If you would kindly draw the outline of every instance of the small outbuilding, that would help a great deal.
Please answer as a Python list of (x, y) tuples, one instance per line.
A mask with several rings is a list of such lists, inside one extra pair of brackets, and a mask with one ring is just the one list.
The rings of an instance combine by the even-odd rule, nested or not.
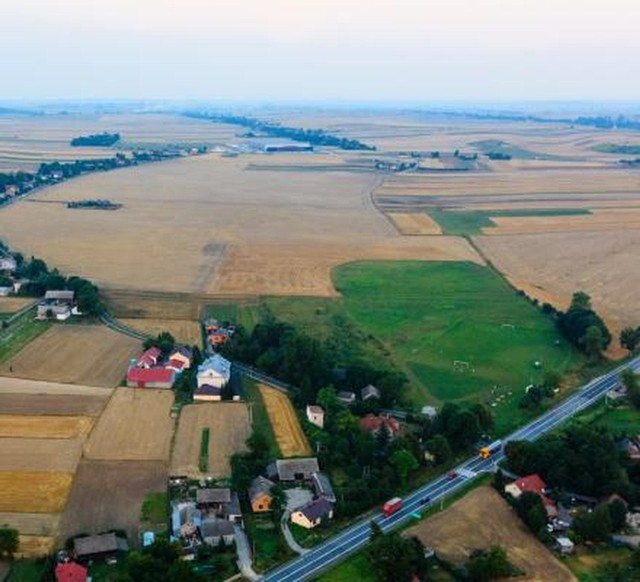
[(314, 457), (312, 458), (282, 459), (276, 460), (275, 464), (275, 468), (278, 479), (285, 482), (300, 481), (308, 481), (312, 479), (313, 474), (319, 471), (318, 459)]
[(324, 425), (324, 411), (321, 406), (313, 405), (307, 405), (306, 410), (307, 420), (308, 418), (309, 422), (322, 429)]
[(567, 537), (562, 536), (555, 539), (555, 546), (558, 552), (562, 555), (571, 555), (574, 551), (574, 543)]
[(114, 532), (102, 534), (75, 538), (73, 541), (73, 553), (76, 559), (81, 562), (85, 562), (97, 560), (105, 560), (115, 558), (120, 554), (129, 551), (127, 539), (117, 536)]
[(371, 399), (375, 399), (379, 400), (381, 397), (381, 393), (379, 389), (375, 386), (371, 384), (369, 384), (361, 390), (361, 400), (366, 401)]
[(258, 476), (251, 483), (248, 491), (248, 495), (252, 510), (255, 513), (270, 511), (273, 498), (271, 491), (275, 484), (274, 482), (262, 476)]

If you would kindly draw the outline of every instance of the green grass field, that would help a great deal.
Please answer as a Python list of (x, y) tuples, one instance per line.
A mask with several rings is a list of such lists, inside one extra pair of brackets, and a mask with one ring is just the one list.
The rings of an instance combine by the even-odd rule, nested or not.
[(428, 213), (439, 225), (445, 235), (466, 236), (482, 234), (482, 228), (495, 227), (495, 223), (490, 219), (494, 217), (524, 217), (547, 216), (569, 216), (590, 214), (589, 209), (530, 209), (508, 210), (489, 210), (485, 211), (475, 210), (463, 211), (435, 209), (430, 209)]
[(266, 439), (269, 444), (270, 453), (275, 457), (279, 457), (281, 455), (265, 405), (257, 385), (254, 381), (245, 378), (243, 381), (248, 400), (251, 404), (252, 424), (253, 431), (261, 433)]
[(608, 406), (604, 403), (600, 403), (575, 418), (574, 422), (578, 424), (590, 424), (605, 427), (615, 436), (627, 435), (628, 436), (640, 434), (640, 411), (626, 404), (614, 407)]
[(51, 324), (48, 322), (38, 321), (34, 320), (34, 311), (29, 311), (20, 317), (7, 327), (0, 330), (0, 363), (7, 361), (21, 350), (25, 346), (32, 341), (39, 335), (48, 329)]
[(597, 571), (599, 567), (609, 562), (616, 563), (622, 563), (629, 559), (631, 552), (625, 548), (615, 548), (607, 547), (582, 555), (575, 555), (562, 559), (580, 582), (602, 582), (605, 580), (613, 580), (613, 578), (604, 578), (598, 575)]
[[(571, 371), (582, 364), (582, 357), (559, 336), (553, 322), (525, 299), (517, 294), (491, 269), (470, 263), (437, 263), (413, 262), (372, 263), (360, 262), (339, 267), (334, 274), (335, 285), (343, 295), (342, 303), (346, 312), (365, 332), (375, 335), (392, 351), (394, 359), (409, 374), (411, 381), (410, 398), (416, 404), (466, 400), (489, 402), (498, 418), (500, 430), (510, 428), (522, 421), (517, 404), (527, 385), (541, 380), (544, 370)], [(540, 370), (533, 366), (536, 361), (542, 364)]]
[[(491, 406), (497, 420), (497, 431), (504, 433), (539, 413), (523, 411), (517, 407), (527, 385), (541, 380), (545, 370), (556, 370), (562, 373), (578, 370), (584, 363), (582, 356), (560, 337), (553, 321), (510, 287), (491, 269), (467, 262), (449, 263), (407, 261), (403, 262), (357, 262), (341, 266), (334, 271), (334, 283), (343, 296), (339, 299), (291, 297), (267, 298), (263, 302), (279, 318), (296, 324), (307, 333), (322, 340), (338, 354), (362, 358), (374, 362), (386, 357), (406, 373), (410, 381), (408, 399), (416, 408), (428, 403), (439, 405), (446, 401), (485, 402)], [(246, 320), (245, 308), (239, 307), (239, 315)], [(541, 368), (534, 367), (535, 362), (541, 362)]]

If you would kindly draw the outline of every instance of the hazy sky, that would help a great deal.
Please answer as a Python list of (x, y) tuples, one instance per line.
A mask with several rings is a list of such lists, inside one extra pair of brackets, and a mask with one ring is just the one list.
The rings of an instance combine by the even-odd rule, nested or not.
[(0, 16), (0, 99), (97, 98), (176, 98), (265, 100), (299, 100), (432, 101), (437, 100), (640, 99), (640, 0), (74, 0), (4, 0)]

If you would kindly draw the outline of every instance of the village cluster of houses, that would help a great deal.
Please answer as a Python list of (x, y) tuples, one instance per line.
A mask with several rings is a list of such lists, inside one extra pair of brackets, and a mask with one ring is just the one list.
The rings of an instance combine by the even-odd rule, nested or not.
[(212, 318), (208, 318), (203, 322), (207, 345), (212, 349), (218, 348), (228, 342), (235, 332), (236, 328), (232, 325), (225, 325), (221, 323), (216, 319)]
[(204, 544), (214, 547), (220, 545), (221, 541), (228, 545), (235, 543), (236, 529), (243, 526), (242, 515), (237, 494), (228, 488), (217, 487), (197, 488), (195, 494), (195, 500), (183, 500), (173, 501), (171, 507), (171, 539), (181, 544), (184, 556), (188, 559), (193, 559), (198, 547)]
[(145, 388), (172, 389), (178, 374), (191, 367), (193, 359), (193, 352), (185, 346), (176, 346), (164, 361), (162, 351), (156, 347), (149, 348), (136, 359), (131, 361), (126, 376), (127, 386), (134, 388)]

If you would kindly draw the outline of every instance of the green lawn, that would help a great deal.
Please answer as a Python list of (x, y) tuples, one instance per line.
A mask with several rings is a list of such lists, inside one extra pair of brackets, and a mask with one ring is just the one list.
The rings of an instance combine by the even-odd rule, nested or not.
[(569, 568), (580, 582), (602, 582), (603, 578), (596, 575), (597, 568), (600, 566), (609, 562), (618, 563), (623, 563), (630, 557), (631, 551), (625, 548), (616, 548), (606, 547), (595, 551), (579, 555), (575, 555), (562, 560)]
[(496, 226), (491, 217), (520, 217), (585, 215), (591, 212), (587, 209), (551, 209), (490, 210), (483, 211), (477, 210), (467, 211), (431, 209), (427, 212), (440, 226), (446, 235), (466, 236), (482, 234), (482, 228)]
[(43, 561), (25, 560), (16, 560), (12, 565), (8, 576), (5, 582), (41, 582), (45, 569), (45, 565)]
[(48, 329), (51, 324), (45, 321), (38, 321), (34, 320), (34, 311), (28, 311), (7, 327), (0, 330), (0, 363), (5, 362), (15, 355), (25, 346), (32, 341), (39, 335)]
[(269, 445), (271, 454), (275, 457), (280, 457), (280, 450), (276, 440), (270, 420), (263, 400), (257, 385), (254, 381), (244, 378), (243, 381), (248, 400), (251, 404), (252, 424), (253, 431), (261, 433), (266, 438)]
[(378, 580), (372, 566), (365, 554), (361, 552), (343, 562), (335, 568), (329, 571), (317, 578), (317, 582), (372, 582)]
[(596, 406), (579, 415), (573, 422), (583, 424), (589, 424), (606, 427), (614, 436), (623, 435), (635, 435), (640, 433), (640, 411), (626, 404), (614, 407), (601, 403)]
[[(581, 356), (560, 337), (553, 322), (525, 299), (517, 294), (491, 269), (470, 263), (397, 262), (379, 263), (358, 262), (339, 267), (334, 273), (335, 284), (343, 295), (342, 304), (351, 318), (367, 332), (376, 336), (392, 351), (395, 361), (409, 373), (411, 380), (410, 397), (415, 404), (456, 400), (485, 401), (491, 405), (498, 419), (499, 429), (513, 428), (522, 420), (517, 404), (527, 384), (541, 380), (544, 370), (568, 371), (582, 365)], [(535, 362), (542, 362), (540, 370), (534, 367)]]
[(146, 493), (141, 508), (141, 521), (148, 524), (158, 525), (159, 524), (164, 524), (168, 521), (169, 505), (168, 494), (166, 491), (162, 492), (155, 492), (151, 491)]
[(254, 552), (254, 569), (260, 573), (274, 566), (296, 556), (288, 547), (283, 537), (279, 524), (275, 524), (269, 515), (261, 515), (250, 513), (245, 515), (245, 528), (250, 540), (253, 544)]

